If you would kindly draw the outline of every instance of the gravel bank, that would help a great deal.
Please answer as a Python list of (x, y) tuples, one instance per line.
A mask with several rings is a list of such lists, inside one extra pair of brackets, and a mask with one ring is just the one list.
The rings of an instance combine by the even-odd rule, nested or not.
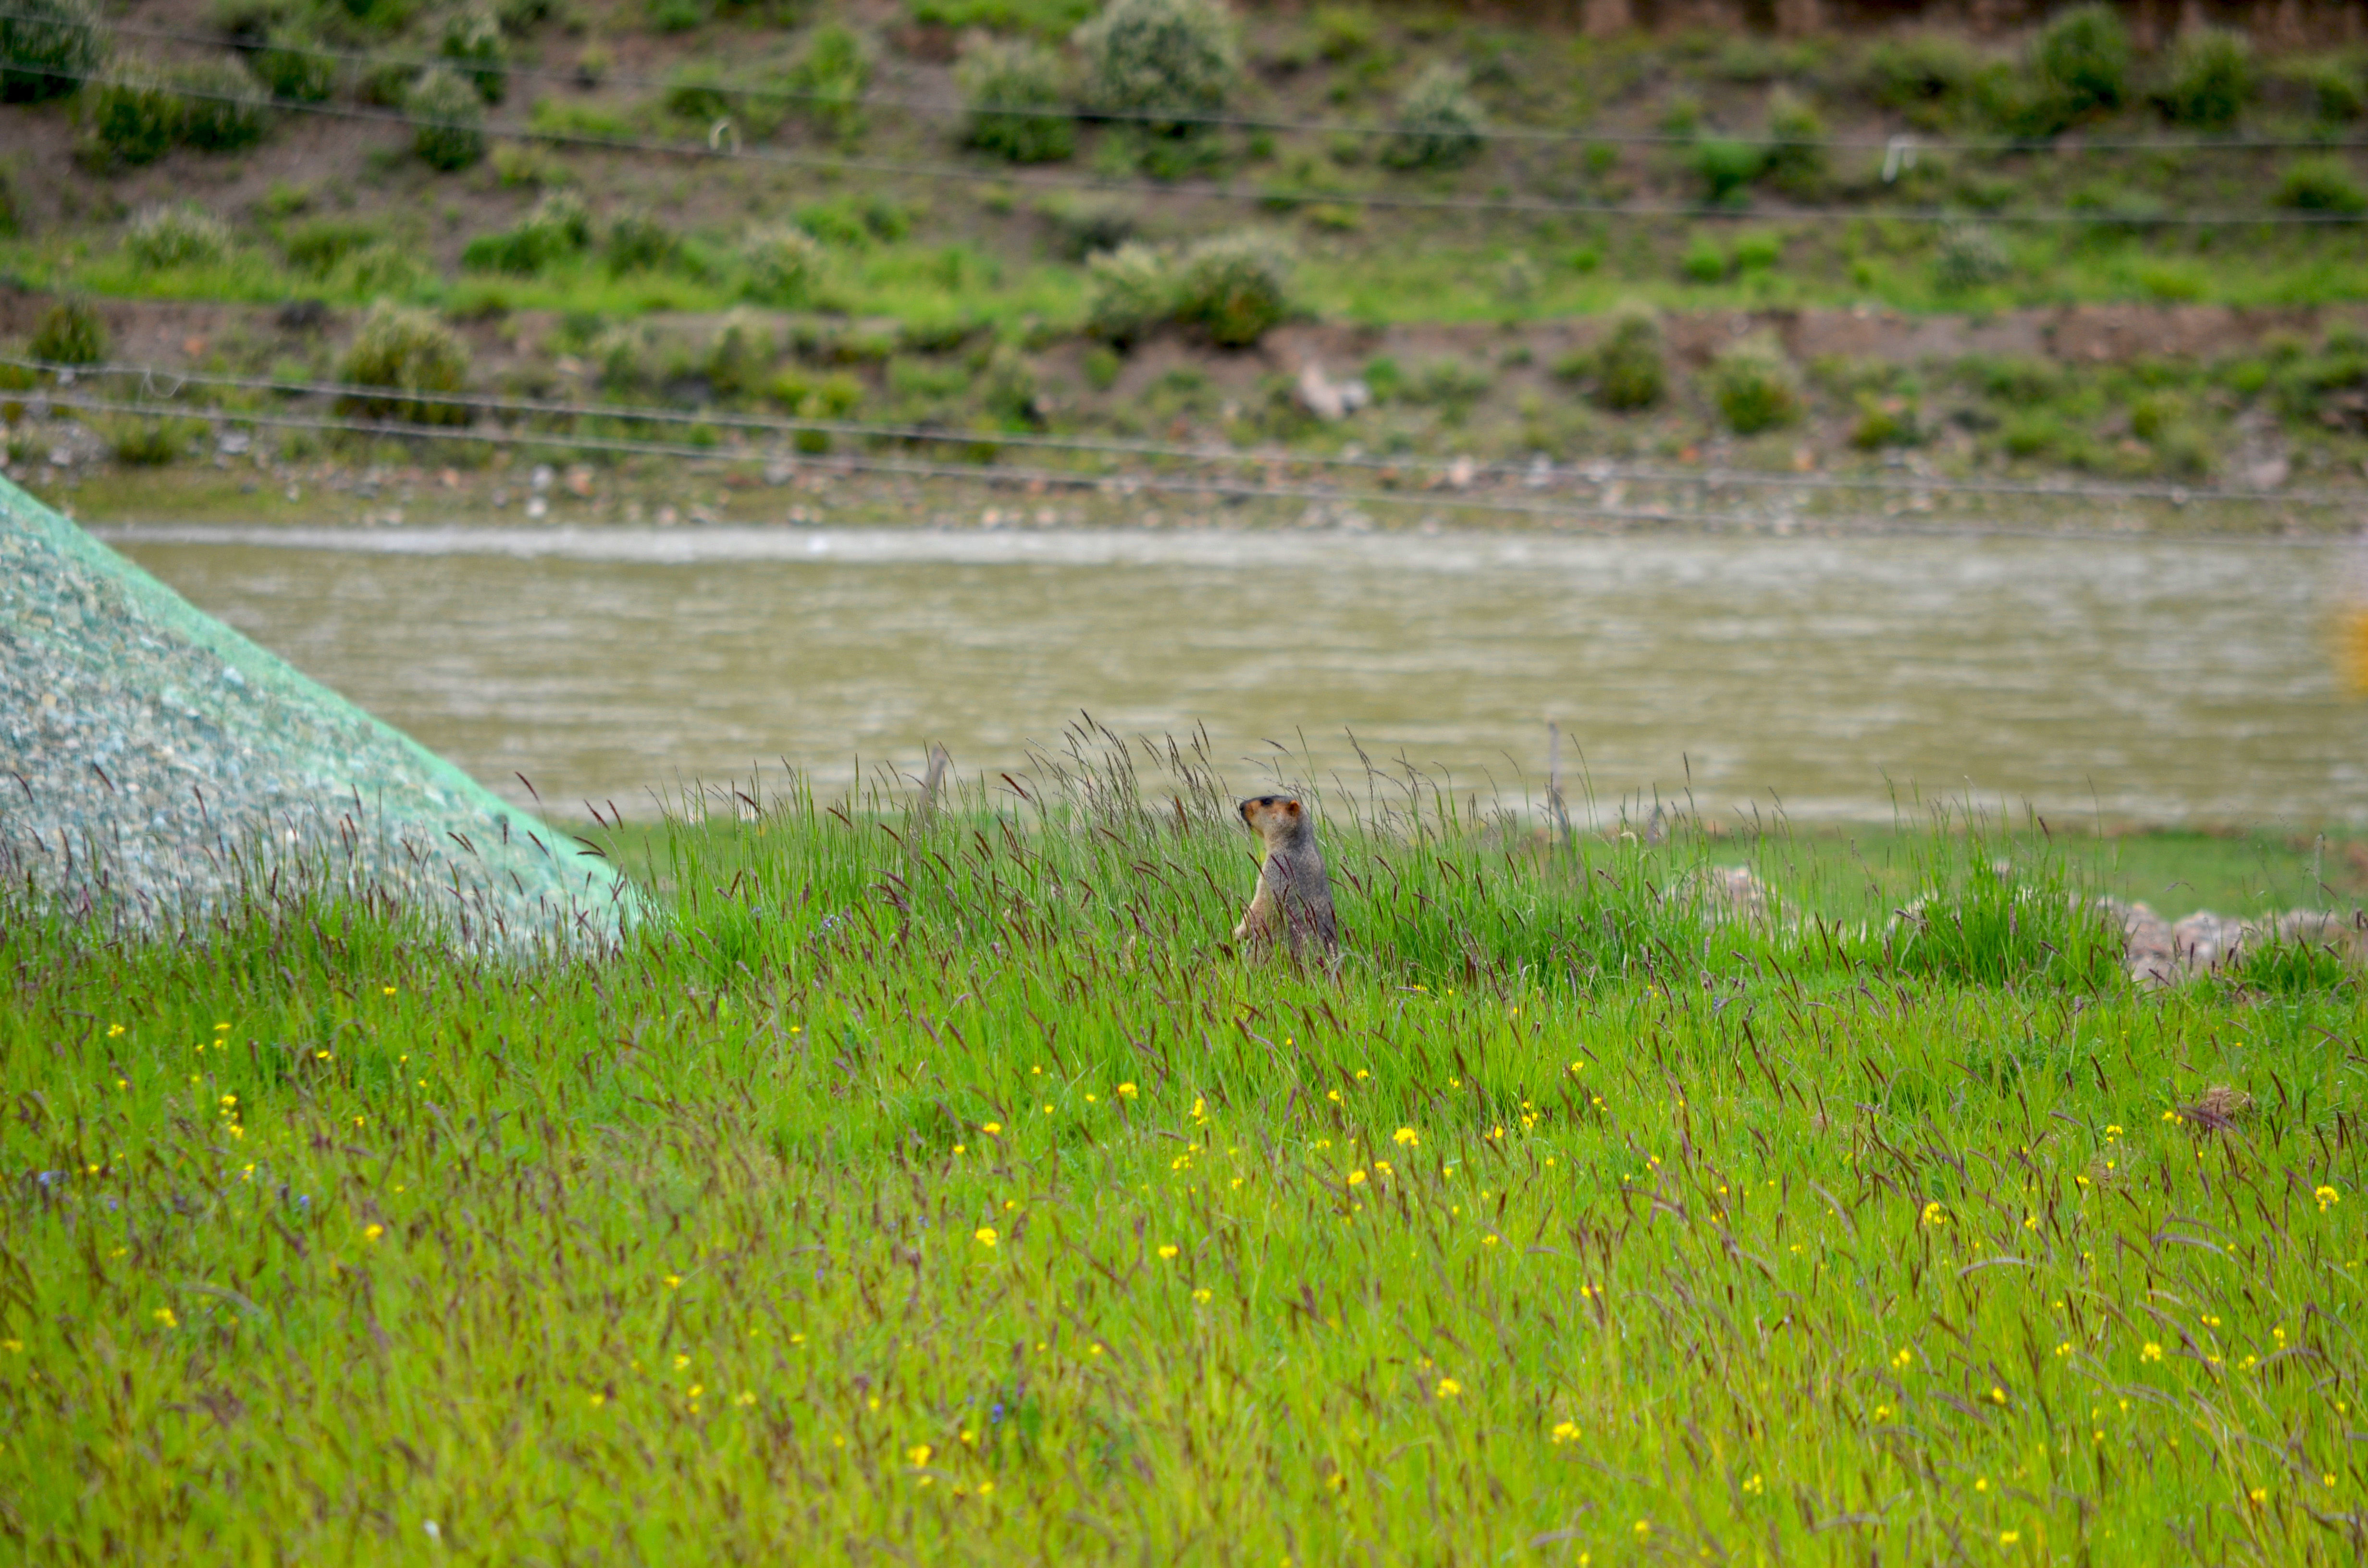
[(165, 929), (249, 895), (313, 888), (393, 901), (423, 912), (459, 943), (483, 949), (576, 948), (613, 941), (627, 896), (613, 873), (454, 767), (203, 613), (5, 480), (0, 480), (0, 876), (12, 896), (93, 915), (112, 927)]

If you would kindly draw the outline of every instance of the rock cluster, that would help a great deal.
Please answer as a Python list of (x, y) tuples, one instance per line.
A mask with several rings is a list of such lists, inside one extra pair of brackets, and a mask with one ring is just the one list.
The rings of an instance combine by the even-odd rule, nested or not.
[(250, 900), (283, 901), (302, 891), (357, 896), (417, 910), (458, 941), (478, 949), (555, 949), (613, 942), (629, 897), (614, 874), (447, 763), (202, 613), (8, 483), (0, 480), (0, 908), (54, 908), (108, 929), (170, 930)]
[(2146, 904), (2107, 898), (2097, 901), (2098, 911), (2123, 934), (2126, 969), (2133, 982), (2146, 988), (2173, 984), (2199, 974), (2215, 972), (2237, 961), (2244, 952), (2274, 943), (2329, 949), (2355, 961), (2368, 955), (2368, 931), (2340, 915), (2324, 911), (2294, 911), (2262, 920), (2239, 920), (2202, 910), (2169, 923)]

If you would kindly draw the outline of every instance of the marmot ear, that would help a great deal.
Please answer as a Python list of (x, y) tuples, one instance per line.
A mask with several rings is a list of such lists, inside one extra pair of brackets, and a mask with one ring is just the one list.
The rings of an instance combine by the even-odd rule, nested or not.
[(1295, 800), (1285, 801), (1284, 810), (1290, 815), (1296, 818), (1301, 812), (1301, 803)]

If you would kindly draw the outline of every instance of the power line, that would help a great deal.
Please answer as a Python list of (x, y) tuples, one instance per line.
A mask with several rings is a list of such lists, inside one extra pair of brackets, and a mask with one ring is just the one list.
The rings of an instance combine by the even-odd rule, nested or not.
[[(1017, 432), (966, 431), (939, 426), (759, 415), (663, 406), (565, 403), (367, 385), (176, 371), (138, 365), (78, 366), (0, 355), (0, 365), (65, 376), (138, 377), (149, 414), (239, 423), (262, 422), (263, 415), (173, 403), (183, 385), (455, 408), (526, 417), (595, 418), (628, 423), (713, 427), (776, 437), (819, 434), (851, 437), (1181, 460), (1208, 470), (1223, 466), (1290, 466), (1380, 474), (1411, 469), (1443, 477), (1467, 469), (1472, 478), (1528, 482), (1538, 471), (1518, 463), (1474, 464), (1459, 459), (1296, 454)], [(1899, 494), (1962, 494), (2063, 501), (2123, 501), (2328, 506), (2362, 505), (2362, 495), (2333, 491), (2252, 491), (2155, 484), (2107, 483), (2045, 484), (2027, 482), (1774, 473), (1738, 470), (1679, 471), (1601, 462), (1554, 470), (1550, 478), (1577, 483), (1861, 492)], [(354, 422), (353, 427), (388, 433), (456, 437), (467, 427), (425, 425), (391, 430), (381, 423)], [(518, 444), (572, 445), (582, 438), (555, 432), (502, 432)], [(1066, 483), (1131, 483), (1140, 476), (1052, 472), (1066, 472)], [(655, 443), (649, 449), (659, 456), (686, 451), (714, 456), (712, 447)]]
[[(2025, 153), (2076, 152), (2222, 152), (2348, 149), (2368, 146), (2368, 139), (2327, 137), (1955, 138), (1907, 134), (1867, 136), (1788, 136), (1770, 133), (1695, 133), (1554, 130), (1515, 126), (1485, 126), (1454, 131), (1458, 139), (1550, 145), (1692, 146), (1706, 139), (1753, 146), (1886, 152), (1909, 146), (1919, 152)], [(883, 108), (943, 118), (980, 116), (1094, 120), (1274, 131), (1292, 134), (1389, 137), (1439, 135), (1439, 126), (1417, 122), (1307, 120), (1098, 108), (1087, 104), (972, 104), (877, 93), (844, 95), (771, 85), (703, 81), (688, 83), (606, 73), (600, 82), (660, 93), (684, 86), (726, 97), (816, 105), (835, 108)], [(391, 55), (270, 41), (253, 46), (225, 42), (219, 35), (112, 22), (109, 30), (120, 35), (244, 51), (290, 54), (343, 63), (416, 70), (443, 67), (469, 75), (581, 85), (579, 73), (505, 62), (489, 64), (445, 56)], [(0, 8), (0, 19), (38, 20), (32, 14)]]
[[(1034, 470), (836, 455), (805, 461), (835, 471), (873, 473), (894, 477), (943, 478), (1005, 486), (1036, 483), (1051, 488), (1159, 492), (1234, 499), (1267, 499), (1442, 507), (1611, 521), (1668, 523), (1713, 523), (1736, 521), (1731, 514), (1656, 508), (1583, 506), (1474, 495), (1343, 489), (1313, 484), (1285, 485), (1149, 475), (1099, 476), (1058, 470)], [(243, 413), (227, 416), (238, 422), (275, 427), (328, 430), (385, 437), (463, 441), (502, 447), (535, 446), (728, 463), (769, 462), (789, 460), (791, 454), (595, 436), (495, 430), (271, 413)], [(192, 417), (185, 406), (87, 398), (67, 392), (51, 396), (53, 404), (79, 411), (148, 418)]]
[[(1767, 211), (1732, 206), (1665, 202), (1601, 202), (1509, 197), (1463, 197), (1263, 187), (1201, 182), (1160, 182), (1049, 175), (1032, 171), (986, 173), (970, 166), (745, 147), (722, 136), (723, 121), (707, 142), (676, 142), (516, 126), (493, 126), (366, 107), (273, 99), (279, 110), (368, 122), (455, 131), (596, 150), (701, 159), (713, 158), (987, 186), (1197, 198), (1222, 202), (1294, 206), (1338, 206), (1446, 212), (1774, 222), (1849, 221), (1877, 217), (1895, 222), (1958, 225), (1977, 216), (1947, 209), (1818, 207)], [(2151, 212), (2080, 210), (2035, 210), (1979, 214), (1979, 222), (2001, 224), (2201, 228), (2358, 226), (2368, 214), (2327, 211), (2220, 212)], [(245, 103), (242, 97), (165, 81), (154, 89), (198, 101)], [(28, 68), (51, 76), (88, 82), (106, 80), (105, 74), (67, 72), (32, 62)], [(28, 62), (0, 57), (0, 64), (25, 66)]]

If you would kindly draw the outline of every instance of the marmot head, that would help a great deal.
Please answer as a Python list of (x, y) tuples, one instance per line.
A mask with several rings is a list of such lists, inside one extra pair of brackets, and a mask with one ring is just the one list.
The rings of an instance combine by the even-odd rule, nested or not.
[(1270, 841), (1288, 837), (1303, 829), (1308, 821), (1303, 803), (1296, 797), (1268, 795), (1241, 801), (1238, 810), (1246, 824), (1263, 840)]

